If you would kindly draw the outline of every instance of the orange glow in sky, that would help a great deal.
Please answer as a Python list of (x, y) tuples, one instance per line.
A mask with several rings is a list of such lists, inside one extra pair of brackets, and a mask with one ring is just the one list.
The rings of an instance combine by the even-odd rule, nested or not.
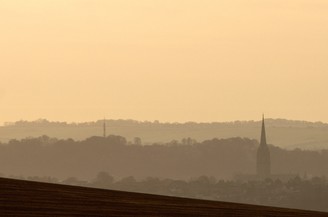
[(30, 120), (45, 118), (52, 120), (85, 121), (103, 118), (172, 121), (222, 121), (259, 119), (264, 111), (269, 117), (328, 122), (328, 0), (125, 0), (0, 0), (0, 122), (13, 121), (20, 119)]

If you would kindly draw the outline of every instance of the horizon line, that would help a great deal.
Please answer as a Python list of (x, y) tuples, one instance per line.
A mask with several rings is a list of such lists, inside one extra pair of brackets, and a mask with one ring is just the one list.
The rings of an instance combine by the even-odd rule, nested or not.
[[(257, 120), (248, 119), (248, 120), (243, 119), (245, 120), (239, 119), (241, 120), (221, 121), (217, 120), (209, 121), (192, 121), (194, 120), (186, 121), (170, 121), (150, 120), (141, 120), (129, 118), (106, 118), (106, 121), (133, 121), (143, 123), (148, 123), (171, 124), (184, 124), (193, 123), (198, 124), (219, 123), (226, 123), (247, 122), (260, 122), (263, 120), (260, 118)], [(0, 122), (0, 126), (4, 126), (17, 123), (18, 122), (30, 122), (28, 123), (37, 122), (41, 122), (43, 121), (51, 123), (59, 123), (76, 124), (89, 123), (102, 121), (103, 123), (104, 119), (102, 118), (93, 120), (77, 121), (68, 121), (56, 120), (52, 120), (45, 118), (39, 118), (37, 119), (31, 119), (29, 120), (25, 119), (21, 119), (14, 121), (8, 121)], [(301, 120), (297, 119), (277, 118), (270, 118), (266, 117), (265, 120), (271, 120), (275, 121), (279, 120), (297, 122), (302, 122), (316, 124), (328, 124), (328, 122), (320, 121)]]

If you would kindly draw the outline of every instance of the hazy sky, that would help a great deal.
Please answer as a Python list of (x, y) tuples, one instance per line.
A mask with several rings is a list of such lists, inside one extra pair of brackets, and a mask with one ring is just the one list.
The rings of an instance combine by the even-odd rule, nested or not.
[(328, 122), (328, 0), (322, 0), (0, 0), (0, 122), (13, 121), (20, 119), (33, 120), (39, 118), (46, 118), (52, 120), (85, 121), (103, 118), (172, 121), (219, 121), (259, 119), (263, 111), (269, 117)]

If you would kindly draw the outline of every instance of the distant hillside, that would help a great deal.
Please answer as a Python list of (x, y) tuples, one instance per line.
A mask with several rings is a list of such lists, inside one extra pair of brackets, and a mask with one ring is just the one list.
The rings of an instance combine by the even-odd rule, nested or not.
[[(185, 123), (161, 123), (157, 121), (153, 122), (140, 122), (132, 120), (107, 120), (107, 133), (113, 135), (121, 135), (131, 142), (136, 137), (140, 137), (143, 144), (162, 143), (166, 143), (175, 140), (179, 140), (190, 137), (198, 141), (201, 141), (212, 138), (221, 138), (244, 137), (258, 140), (260, 133), (260, 121), (240, 121), (220, 123), (195, 123), (191, 122)], [(302, 121), (295, 121), (280, 119), (266, 119), (268, 143), (276, 146), (291, 149), (295, 148), (310, 149), (317, 149), (328, 148), (328, 124), (319, 122), (314, 123)], [(5, 126), (0, 127), (0, 141), (6, 142), (13, 138), (20, 139), (28, 137), (37, 137), (43, 135), (64, 139), (71, 138), (78, 140), (82, 140), (92, 136), (101, 136), (103, 133), (102, 129), (103, 121), (101, 120), (94, 122), (78, 123), (50, 122), (46, 120), (39, 120), (34, 122), (20, 121), (13, 123), (6, 123)]]
[(320, 217), (328, 216), (327, 213), (278, 208), (231, 203), (200, 200), (144, 194), (114, 191), (61, 185), (34, 182), (13, 180), (9, 179), (0, 179), (0, 212), (3, 217), (11, 216), (20, 217), (70, 216), (88, 217), (93, 216), (101, 217), (114, 216), (195, 216), (238, 217), (263, 217), (267, 216), (284, 217), (291, 217), (295, 216), (311, 217), (315, 216)]
[[(89, 180), (95, 177), (98, 172), (105, 171), (116, 177), (122, 177), (133, 176), (137, 178), (156, 177), (178, 179), (188, 179), (202, 175), (211, 176), (221, 179), (230, 179), (237, 174), (255, 174), (257, 141), (245, 138), (213, 139), (204, 141), (200, 143), (187, 139), (182, 143), (170, 143), (159, 145), (149, 145), (145, 146), (134, 144), (128, 144), (125, 138), (120, 136), (96, 137), (91, 137), (81, 141), (67, 140), (60, 140), (43, 136), (43, 137), (18, 140), (13, 140), (0, 146), (0, 173), (5, 175), (40, 176), (49, 176), (64, 179), (72, 176), (84, 180)], [(314, 176), (328, 176), (328, 150), (319, 151), (285, 150), (274, 146), (270, 146), (272, 170), (274, 174), (295, 174)]]

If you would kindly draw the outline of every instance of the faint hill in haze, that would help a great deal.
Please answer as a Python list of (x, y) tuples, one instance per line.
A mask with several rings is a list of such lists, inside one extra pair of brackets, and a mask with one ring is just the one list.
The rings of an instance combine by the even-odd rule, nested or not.
[[(136, 137), (141, 137), (143, 144), (162, 143), (166, 143), (175, 140), (179, 140), (190, 137), (198, 141), (202, 141), (211, 138), (220, 138), (243, 137), (254, 139), (258, 139), (260, 135), (260, 121), (244, 121), (224, 122), (202, 123), (189, 122), (185, 123), (163, 123), (156, 121), (152, 122), (146, 121), (142, 122), (133, 120), (106, 120), (108, 134), (117, 135), (121, 135), (131, 142)], [(42, 135), (46, 135), (62, 139), (72, 138), (76, 140), (83, 140), (91, 136), (102, 135), (103, 120), (92, 122), (78, 123), (52, 122), (42, 119), (30, 122), (26, 121), (20, 121), (12, 123), (7, 123), (0, 128), (0, 141), (6, 142), (12, 139), (20, 139), (28, 137), (37, 137)], [(291, 149), (295, 148), (308, 149), (322, 149), (328, 147), (328, 124), (320, 122), (295, 121), (282, 119), (266, 119), (268, 135), (268, 142), (276, 146)]]

